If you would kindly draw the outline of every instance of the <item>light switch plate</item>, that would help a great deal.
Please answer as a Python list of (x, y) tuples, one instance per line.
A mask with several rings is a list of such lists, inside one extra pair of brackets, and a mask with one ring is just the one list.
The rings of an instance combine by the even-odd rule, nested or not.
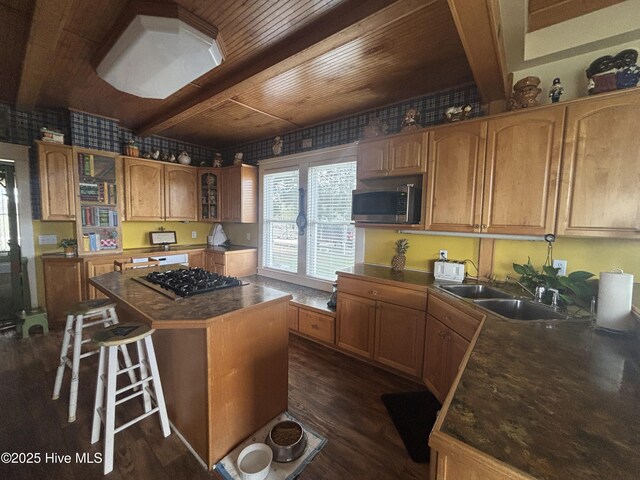
[(58, 241), (57, 240), (57, 235), (53, 234), (48, 234), (50, 235), (44, 234), (46, 235), (39, 235), (38, 237), (39, 245), (57, 245)]
[(198, 238), (197, 237), (197, 231), (192, 231), (191, 233), (192, 239)]

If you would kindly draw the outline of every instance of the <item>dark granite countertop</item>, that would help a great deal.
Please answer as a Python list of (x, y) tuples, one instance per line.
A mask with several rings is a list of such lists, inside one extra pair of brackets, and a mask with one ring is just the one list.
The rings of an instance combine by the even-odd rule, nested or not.
[[(131, 277), (142, 276), (139, 270), (131, 270), (123, 273), (114, 272), (91, 278), (89, 282), (125, 308), (136, 313), (151, 324), (152, 328), (204, 328), (211, 322), (231, 315), (239, 311), (257, 307), (264, 302), (272, 302), (287, 301), (291, 299), (291, 294), (256, 284), (224, 289), (178, 300), (174, 300), (136, 281)], [(175, 267), (167, 266), (158, 269), (167, 270)]]
[[(596, 331), (588, 320), (536, 322), (507, 321), (488, 313), (472, 353), (453, 396), (440, 431), (514, 468), (540, 479), (619, 479), (636, 478), (640, 469), (640, 414), (640, 340)], [(357, 264), (348, 274), (401, 283), (407, 281), (410, 288), (420, 285), (435, 288), (431, 275), (404, 271), (402, 279), (389, 268)], [(640, 307), (640, 284), (634, 286), (634, 307)]]
[[(238, 245), (222, 246), (210, 246), (206, 244), (196, 244), (192, 245), (174, 245), (168, 250), (164, 250), (158, 247), (150, 247), (126, 249), (119, 253), (110, 251), (109, 255), (114, 256), (127, 256), (150, 255), (168, 255), (184, 253), (189, 253), (189, 251), (200, 251), (221, 253), (252, 250), (257, 250), (257, 247), (242, 246)], [(63, 252), (54, 252), (41, 255), (46, 258), (69, 258), (71, 259), (96, 257), (96, 254), (86, 254), (73, 257), (66, 257)]]
[(361, 264), (353, 265), (355, 266), (338, 271), (338, 275), (360, 277), (368, 277), (376, 281), (380, 281), (384, 283), (395, 284), (416, 290), (427, 291), (427, 286), (435, 284), (433, 274), (424, 272), (408, 270), (401, 272), (394, 272), (391, 268), (377, 265)]
[(292, 302), (320, 311), (322, 313), (335, 316), (335, 309), (327, 308), (327, 303), (330, 297), (331, 293), (316, 289), (303, 286), (289, 282), (282, 281), (259, 275), (248, 276), (242, 278), (253, 284), (256, 284), (290, 293), (292, 296)]

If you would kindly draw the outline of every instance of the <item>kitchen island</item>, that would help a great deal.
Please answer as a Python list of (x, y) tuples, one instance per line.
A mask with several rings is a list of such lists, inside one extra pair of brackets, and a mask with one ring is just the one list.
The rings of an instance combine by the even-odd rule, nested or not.
[[(144, 274), (134, 269), (123, 273), (115, 272), (91, 278), (90, 284), (115, 301), (121, 321), (143, 321), (156, 329), (153, 338), (170, 420), (172, 424), (209, 469), (236, 445), (274, 417), (287, 409), (288, 381), (288, 331), (286, 315), (290, 294), (253, 284), (220, 290), (178, 300), (174, 300), (133, 279)], [(172, 267), (159, 267), (167, 271)]]

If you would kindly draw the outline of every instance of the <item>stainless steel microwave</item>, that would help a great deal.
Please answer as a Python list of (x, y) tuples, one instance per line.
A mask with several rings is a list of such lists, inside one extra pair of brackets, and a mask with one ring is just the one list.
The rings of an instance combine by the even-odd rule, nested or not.
[(416, 224), (420, 222), (421, 206), (421, 190), (412, 185), (405, 186), (359, 190), (352, 190), (352, 220), (357, 222), (374, 223), (405, 224)]

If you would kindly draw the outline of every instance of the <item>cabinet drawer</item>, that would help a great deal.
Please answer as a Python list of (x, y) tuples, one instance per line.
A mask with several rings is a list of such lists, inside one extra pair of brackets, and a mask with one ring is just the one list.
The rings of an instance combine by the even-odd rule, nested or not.
[(339, 291), (386, 302), (418, 310), (425, 311), (427, 295), (426, 292), (421, 292), (404, 288), (356, 279), (351, 278), (339, 277), (338, 286)]
[(475, 317), (462, 311), (433, 295), (429, 295), (428, 308), (428, 313), (462, 336), (467, 340), (471, 340), (482, 318), (481, 314)]
[(299, 326), (299, 331), (304, 334), (329, 343), (334, 343), (335, 334), (334, 331), (334, 320), (331, 316), (324, 315), (301, 308), (300, 307), (298, 316)]

